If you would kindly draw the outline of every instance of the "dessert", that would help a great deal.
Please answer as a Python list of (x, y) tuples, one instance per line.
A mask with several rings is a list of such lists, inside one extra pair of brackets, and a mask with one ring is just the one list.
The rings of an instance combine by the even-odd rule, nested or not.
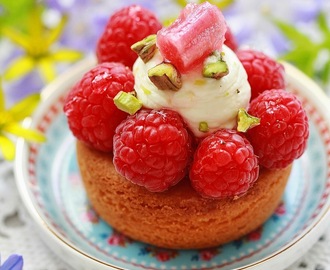
[[(293, 94), (285, 90), (283, 66), (267, 56), (253, 51), (241, 51), (237, 46), (220, 10), (207, 2), (201, 4), (188, 4), (182, 11), (177, 20), (167, 28), (155, 29), (141, 40), (133, 44), (122, 42), (120, 46), (131, 47), (137, 58), (132, 68), (117, 62), (105, 62), (99, 59), (99, 63), (82, 77), (70, 91), (64, 107), (70, 129), (77, 139), (77, 158), (82, 178), (90, 201), (97, 213), (115, 229), (134, 239), (167, 248), (204, 248), (223, 244), (238, 238), (258, 228), (273, 212), (280, 201), (290, 173), (292, 162), (304, 153), (308, 136), (308, 119), (300, 102)], [(114, 26), (108, 23), (104, 35), (112, 31)], [(105, 47), (102, 36), (98, 45), (106, 53)], [(124, 9), (144, 9), (135, 5)], [(263, 82), (257, 83), (259, 77), (264, 77)], [(135, 22), (141, 23), (141, 17)]]

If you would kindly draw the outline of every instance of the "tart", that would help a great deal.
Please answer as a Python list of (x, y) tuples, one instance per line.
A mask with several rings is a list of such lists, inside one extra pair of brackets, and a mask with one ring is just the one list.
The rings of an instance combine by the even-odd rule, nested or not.
[[(289, 177), (293, 161), (301, 156), (305, 150), (309, 133), (308, 120), (300, 100), (285, 89), (284, 68), (280, 63), (264, 54), (253, 50), (239, 50), (236, 46), (231, 33), (220, 10), (207, 2), (201, 4), (188, 4), (170, 26), (161, 28), (152, 13), (134, 5), (124, 8), (111, 17), (97, 48), (98, 64), (84, 75), (74, 86), (68, 95), (64, 107), (70, 128), (77, 141), (77, 159), (87, 195), (96, 212), (115, 229), (136, 240), (162, 247), (179, 249), (205, 248), (220, 245), (239, 238), (261, 226), (272, 214), (280, 202)], [(133, 67), (131, 55), (122, 55), (113, 51), (128, 46), (137, 54)], [(112, 35), (119, 29), (127, 33), (127, 40)], [(140, 38), (142, 24), (147, 37), (132, 43), (133, 37)]]
[(77, 157), (82, 178), (88, 197), (96, 212), (115, 229), (134, 239), (157, 246), (178, 249), (206, 248), (223, 244), (241, 237), (261, 226), (272, 214), (280, 202), (291, 171), (291, 166), (281, 170), (274, 170), (262, 169), (257, 181), (244, 197), (235, 200), (231, 198), (216, 200), (203, 197), (193, 189), (188, 179), (184, 179), (179, 183), (165, 192), (159, 193), (153, 193), (140, 186), (132, 183), (117, 173), (112, 161), (112, 156), (94, 149), (81, 142), (77, 142)]

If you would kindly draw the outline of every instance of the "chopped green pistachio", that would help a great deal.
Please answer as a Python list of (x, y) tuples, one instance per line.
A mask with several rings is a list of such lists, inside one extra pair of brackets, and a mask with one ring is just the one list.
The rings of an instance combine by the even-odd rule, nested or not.
[(237, 130), (240, 132), (245, 132), (249, 129), (260, 124), (260, 118), (255, 117), (248, 114), (246, 110), (242, 108), (238, 110), (238, 123)]
[(201, 86), (201, 85), (205, 85), (206, 84), (206, 80), (204, 79), (197, 79), (196, 81), (195, 79), (194, 85)]
[(156, 49), (156, 34), (152, 34), (154, 35), (150, 35), (142, 40), (138, 42), (137, 42), (131, 46), (131, 49), (138, 54), (141, 59), (146, 63), (155, 55)]
[(138, 110), (140, 110), (142, 106), (142, 102), (133, 95), (129, 93), (123, 92), (125, 91), (120, 91), (114, 98), (114, 102), (118, 109), (119, 109), (130, 114), (131, 115), (135, 114)]
[(150, 95), (151, 93), (151, 91), (147, 88), (145, 86), (141, 85), (141, 89), (142, 89), (145, 95)]
[(209, 127), (207, 122), (203, 121), (199, 123), (199, 131), (200, 131), (205, 133), (209, 131)]
[(217, 79), (217, 80), (228, 74), (229, 72), (227, 64), (223, 61), (222, 60), (215, 62), (206, 64), (203, 69), (203, 75), (204, 77)]
[(226, 63), (223, 59), (224, 55), (225, 55), (224, 52), (214, 51), (207, 59), (204, 63), (203, 72), (203, 76), (207, 78), (213, 78), (218, 80), (229, 73), (229, 71), (228, 67)]
[(182, 86), (182, 82), (180, 73), (177, 70), (171, 63), (162, 63), (150, 69), (148, 72), (149, 79), (152, 81), (155, 86), (162, 90), (172, 90), (176, 91), (180, 89)]

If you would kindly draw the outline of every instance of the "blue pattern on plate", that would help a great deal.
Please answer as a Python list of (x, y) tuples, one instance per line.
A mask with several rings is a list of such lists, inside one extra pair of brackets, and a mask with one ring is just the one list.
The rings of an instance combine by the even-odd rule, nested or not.
[[(311, 133), (307, 150), (303, 157), (295, 162), (291, 176), (283, 198), (283, 203), (269, 220), (258, 230), (237, 241), (211, 249), (201, 250), (174, 251), (162, 249), (131, 240), (115, 231), (104, 222), (98, 218), (89, 204), (81, 181), (75, 155), (75, 141), (68, 129), (65, 116), (61, 113), (52, 120), (47, 130), (48, 141), (39, 148), (36, 163), (37, 185), (34, 189), (40, 191), (40, 198), (37, 192), (35, 198), (44, 214), (44, 219), (57, 228), (67, 242), (75, 246), (81, 251), (118, 267), (124, 267), (138, 269), (171, 269), (211, 268), (222, 266), (225, 270), (255, 262), (275, 252), (289, 242), (303, 230), (309, 223), (319, 204), (326, 185), (327, 159), (324, 145), (320, 133), (315, 125), (311, 122)], [(311, 179), (318, 179), (318, 181), (311, 181)]]

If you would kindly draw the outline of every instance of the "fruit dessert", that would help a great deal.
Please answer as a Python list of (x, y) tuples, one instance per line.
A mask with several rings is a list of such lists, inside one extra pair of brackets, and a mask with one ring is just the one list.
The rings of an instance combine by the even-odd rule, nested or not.
[(137, 5), (125, 7), (111, 16), (97, 47), (98, 63), (75, 84), (69, 93), (64, 106), (70, 128), (77, 140), (77, 159), (88, 197), (96, 212), (115, 229), (134, 239), (162, 247), (186, 249), (216, 246), (236, 239), (258, 228), (273, 212), (280, 201), (288, 179), (293, 161), (302, 155), (305, 149), (309, 132), (307, 116), (299, 100), (285, 89), (285, 71), (282, 65), (265, 54), (250, 49), (240, 50), (220, 10), (206, 1), (202, 4), (188, 4), (170, 26), (162, 27), (154, 14)]

